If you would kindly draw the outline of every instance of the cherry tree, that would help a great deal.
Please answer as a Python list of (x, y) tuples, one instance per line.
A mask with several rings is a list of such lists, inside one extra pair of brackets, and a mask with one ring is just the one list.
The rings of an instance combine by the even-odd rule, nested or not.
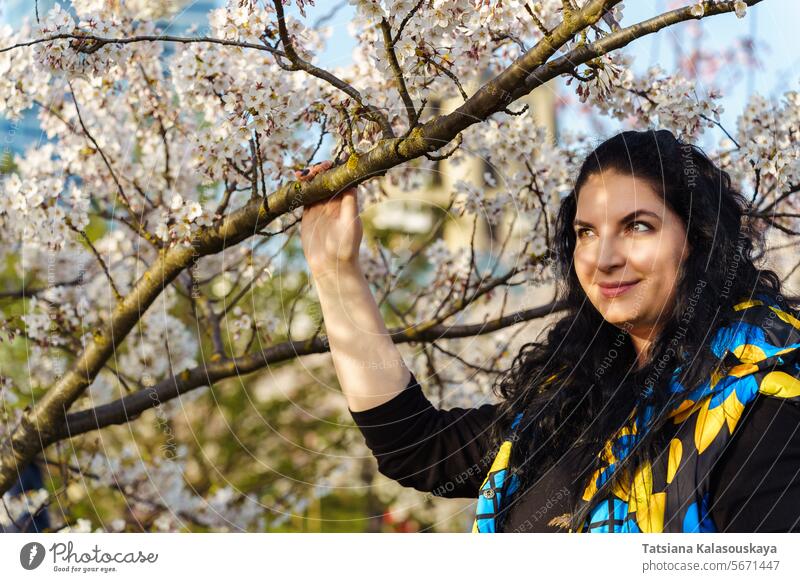
[[(9, 491), (24, 466), (38, 460), (59, 471), (68, 494), (70, 473), (119, 490), (161, 530), (186, 522), (209, 529), (264, 529), (264, 502), (226, 486), (198, 494), (182, 479), (193, 454), (168, 440), (170, 424), (217, 384), (329, 351), (314, 292), (299, 255), (298, 223), (304, 205), (322, 200), (358, 183), (364, 211), (387, 202), (387, 188), (418, 188), (443, 159), (454, 166), (477, 157), (494, 169), (491, 197), (482, 182), (456, 180), (447, 216), (482, 217), (507, 227), (489, 267), (478, 266), (474, 244), (451, 251), (439, 236), (413, 242), (402, 255), (365, 243), (361, 257), (397, 343), (415, 347), (408, 362), (431, 375), (440, 386), (459, 384), (461, 405), (488, 389), (489, 376), (509, 364), (512, 328), (558, 310), (557, 303), (512, 312), (505, 301), (479, 322), (465, 322), (517, 286), (541, 286), (552, 280), (550, 253), (554, 213), (592, 136), (564, 133), (555, 143), (518, 101), (552, 80), (563, 78), (591, 111), (639, 127), (664, 127), (693, 140), (720, 125), (721, 93), (700, 94), (695, 78), (655, 66), (635, 75), (627, 45), (678, 24), (733, 13), (742, 18), (759, 0), (686, 2), (639, 22), (628, 22), (619, 0), (349, 0), (356, 12), (350, 28), (357, 42), (351, 64), (326, 70), (317, 64), (331, 32), (314, 18), (326, 11), (309, 0), (233, 0), (209, 14), (209, 35), (166, 36), (156, 24), (169, 3), (155, 0), (72, 0), (70, 8), (58, 6), (20, 30), (0, 29), (0, 113), (12, 119), (33, 108), (47, 139), (14, 157), (1, 178), (0, 248), (9, 267), (0, 293), (4, 346), (0, 448), (0, 492)], [(789, 235), (798, 234), (797, 192), (800, 187), (800, 94), (792, 90), (776, 102), (754, 95), (733, 128), (725, 128), (716, 153), (724, 168), (752, 195), (754, 218)], [(314, 470), (330, 476), (321, 489), (347, 484), (364, 465), (339, 459), (321, 460)], [(328, 157), (335, 166), (306, 184), (295, 181), (293, 171)], [(490, 335), (494, 341), (472, 342), (469, 360), (458, 355), (458, 340)], [(146, 432), (137, 418), (154, 411), (163, 430)], [(43, 489), (13, 503), (43, 505), (52, 497)], [(113, 426), (127, 427), (128, 442), (102, 441)], [(162, 447), (161, 455), (144, 454), (138, 445), (148, 439)], [(294, 511), (303, 503), (287, 488), (280, 495)], [(351, 436), (336, 444), (345, 452), (362, 446)], [(434, 358), (445, 354), (455, 364), (437, 372)], [(511, 243), (514, 220), (530, 223)], [(424, 278), (408, 276), (415, 265), (423, 266)], [(319, 401), (307, 405), (325, 418)], [(9, 358), (21, 363), (10, 373)], [(6, 508), (9, 517), (23, 509)]]

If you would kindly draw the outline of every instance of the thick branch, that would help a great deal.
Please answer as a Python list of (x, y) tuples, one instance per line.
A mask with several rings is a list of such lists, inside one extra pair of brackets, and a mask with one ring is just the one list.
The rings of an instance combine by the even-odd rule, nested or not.
[(163, 288), (167, 285), (185, 268), (192, 255), (192, 247), (175, 247), (162, 255), (136, 284), (130, 294), (116, 304), (109, 324), (94, 332), (94, 337), (73, 364), (72, 368), (31, 408), (24, 412), (16, 428), (0, 449), (0, 490), (6, 491), (15, 480), (19, 469), (44, 448), (44, 443), (54, 443), (52, 437), (63, 424), (65, 412), (78, 397), (83, 393), (142, 315), (158, 296)]
[[(582, 10), (570, 12), (548, 37), (544, 38), (506, 69), (482, 87), (461, 106), (452, 113), (437, 118), (426, 124), (427, 131), (423, 134), (429, 139), (440, 142), (440, 147), (466, 128), (487, 118), (494, 113), (503, 110), (515, 99), (514, 95), (532, 73), (554, 55), (556, 51), (583, 29), (598, 21), (607, 10), (619, 3), (619, 0), (590, 0)], [(533, 86), (522, 94), (530, 92)]]
[[(579, 46), (568, 53), (536, 68), (527, 78), (525, 82), (516, 89), (513, 94), (513, 100), (520, 98), (547, 81), (563, 74), (572, 72), (577, 66), (597, 57), (623, 47), (637, 39), (678, 23), (699, 18), (691, 14), (691, 5), (686, 7), (670, 11), (607, 35), (596, 41)], [(705, 1), (705, 17), (734, 11), (734, 1), (714, 2)], [(755, 5), (763, 0), (745, 0), (749, 6)]]

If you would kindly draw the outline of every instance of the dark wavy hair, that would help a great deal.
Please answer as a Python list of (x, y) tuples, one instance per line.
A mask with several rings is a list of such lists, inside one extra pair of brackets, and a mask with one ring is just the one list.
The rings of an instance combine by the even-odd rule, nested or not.
[[(652, 430), (648, 430), (597, 493), (597, 500), (621, 479), (630, 479), (630, 469), (654, 458), (667, 447), (662, 428), (671, 409), (717, 368), (726, 369), (710, 349), (714, 329), (735, 320), (732, 307), (740, 301), (764, 293), (789, 310), (777, 273), (756, 267), (756, 253), (763, 249), (763, 238), (750, 217), (751, 204), (734, 186), (729, 175), (712, 162), (700, 148), (677, 138), (668, 130), (624, 131), (603, 142), (583, 161), (571, 192), (563, 200), (558, 214), (551, 256), (558, 282), (558, 298), (565, 306), (564, 315), (540, 336), (522, 347), (508, 371), (498, 377), (493, 390), (502, 399), (492, 431), (495, 447), (507, 435), (512, 420), (518, 412), (525, 412), (510, 459), (510, 469), (520, 477), (519, 497), (571, 450), (584, 452), (568, 469), (572, 472), (571, 529), (578, 531), (591, 504), (576, 512), (588, 478), (601, 466), (598, 455), (609, 437), (626, 423), (634, 409), (641, 412), (645, 404), (653, 405)], [(572, 225), (581, 189), (591, 175), (613, 170), (648, 182), (683, 221), (691, 249), (681, 269), (673, 308), (662, 315), (660, 334), (654, 339), (645, 364), (637, 368), (636, 352), (627, 331), (607, 322), (589, 301), (577, 277), (572, 260), (577, 240)], [(668, 385), (680, 365), (678, 380), (687, 391), (672, 393)], [(497, 531), (502, 531), (509, 506), (497, 517)], [(685, 318), (690, 303), (694, 311), (687, 326)]]

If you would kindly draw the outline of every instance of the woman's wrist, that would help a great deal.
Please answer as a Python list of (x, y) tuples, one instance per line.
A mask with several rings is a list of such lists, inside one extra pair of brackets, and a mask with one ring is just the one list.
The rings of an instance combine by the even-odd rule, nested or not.
[(355, 279), (361, 279), (363, 276), (359, 263), (356, 262), (352, 263), (339, 263), (334, 266), (323, 269), (312, 269), (311, 274), (317, 287), (321, 287), (340, 286), (343, 282)]

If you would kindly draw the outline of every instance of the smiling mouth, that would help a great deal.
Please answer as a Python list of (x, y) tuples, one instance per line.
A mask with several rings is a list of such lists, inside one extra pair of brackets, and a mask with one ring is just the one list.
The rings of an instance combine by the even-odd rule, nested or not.
[(607, 297), (615, 297), (624, 293), (638, 284), (640, 280), (635, 281), (623, 282), (622, 283), (614, 284), (610, 286), (605, 286), (601, 284), (597, 284), (600, 288), (602, 294)]

